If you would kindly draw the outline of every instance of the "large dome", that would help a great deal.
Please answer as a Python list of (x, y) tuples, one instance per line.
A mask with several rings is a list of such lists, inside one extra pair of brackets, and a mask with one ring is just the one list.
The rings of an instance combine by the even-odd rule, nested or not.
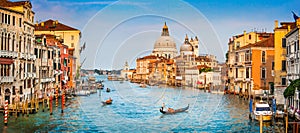
[(176, 44), (173, 38), (169, 36), (160, 36), (156, 41), (154, 47), (154, 49), (165, 48), (176, 48)]
[(169, 32), (166, 23), (165, 24), (163, 27), (161, 35), (155, 42), (154, 47), (152, 54), (153, 55), (159, 56), (163, 56), (167, 58), (172, 58), (176, 56), (178, 51), (177, 52), (176, 45), (176, 44), (173, 38), (169, 36)]

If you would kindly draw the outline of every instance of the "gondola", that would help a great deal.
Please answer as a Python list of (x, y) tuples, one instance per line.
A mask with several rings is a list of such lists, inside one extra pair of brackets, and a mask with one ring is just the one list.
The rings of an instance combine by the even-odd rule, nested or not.
[(160, 112), (163, 114), (173, 114), (186, 111), (187, 109), (188, 111), (189, 105), (186, 107), (174, 110), (174, 112), (170, 112), (166, 111), (163, 110), (163, 107), (160, 108)]
[(112, 101), (114, 100), (105, 100), (107, 101), (102, 101), (103, 106), (104, 105), (108, 105), (112, 104)]

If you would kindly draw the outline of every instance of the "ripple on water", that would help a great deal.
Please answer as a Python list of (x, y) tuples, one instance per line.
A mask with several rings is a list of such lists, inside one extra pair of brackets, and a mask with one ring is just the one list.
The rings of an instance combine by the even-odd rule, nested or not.
[[(116, 133), (121, 132), (259, 132), (259, 125), (255, 122), (249, 122), (248, 117), (248, 102), (231, 95), (220, 95), (205, 93), (203, 91), (186, 88), (175, 88), (159, 87), (139, 88), (137, 84), (133, 84), (128, 82), (121, 84), (117, 82), (105, 81), (104, 86), (116, 91), (108, 93), (101, 89), (101, 95), (97, 94), (93, 94), (87, 97), (76, 97), (68, 101), (63, 116), (60, 112), (60, 106), (54, 109), (53, 115), (49, 117), (49, 110), (27, 117), (21, 117), (16, 120), (10, 120), (10, 125), (7, 131), (22, 132), (30, 132), (34, 131), (39, 132), (112, 132)], [(172, 115), (162, 115), (158, 110), (164, 101), (167, 107), (180, 108), (190, 104), (189, 111)], [(101, 102), (108, 98), (109, 96), (114, 100), (112, 105), (102, 106)], [(1, 116), (0, 121), (4, 121)], [(0, 123), (0, 128), (4, 124)]]

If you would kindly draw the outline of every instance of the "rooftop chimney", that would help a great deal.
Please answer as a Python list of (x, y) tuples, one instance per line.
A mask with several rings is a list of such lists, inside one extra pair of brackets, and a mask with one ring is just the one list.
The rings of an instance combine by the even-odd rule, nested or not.
[(275, 20), (275, 29), (278, 28), (278, 20)]

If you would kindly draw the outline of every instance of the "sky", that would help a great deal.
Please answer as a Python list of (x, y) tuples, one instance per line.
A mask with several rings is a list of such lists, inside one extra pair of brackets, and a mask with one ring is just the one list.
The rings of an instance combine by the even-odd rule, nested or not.
[(118, 1), (110, 0), (31, 0), (35, 14), (35, 20), (39, 22), (52, 19), (78, 29), (82, 31), (81, 45), (86, 44), (86, 48), (81, 54), (81, 62), (86, 59), (81, 68), (90, 69), (122, 69), (126, 60), (129, 63), (131, 68), (135, 68), (135, 60), (151, 53), (153, 49), (155, 41), (160, 35), (165, 21), (169, 28), (170, 36), (175, 40), (178, 50), (183, 43), (185, 36), (193, 37), (197, 36), (200, 40), (199, 49), (199, 54), (211, 54), (216, 55), (218, 62), (225, 62), (225, 54), (228, 48), (227, 45), (229, 38), (235, 35), (242, 34), (244, 30), (248, 32), (254, 31), (265, 32), (273, 32), (275, 19), (281, 22), (293, 22), (294, 20), (291, 11), (293, 11), (300, 16), (300, 0), (246, 0), (169, 0), (122, 0)]

